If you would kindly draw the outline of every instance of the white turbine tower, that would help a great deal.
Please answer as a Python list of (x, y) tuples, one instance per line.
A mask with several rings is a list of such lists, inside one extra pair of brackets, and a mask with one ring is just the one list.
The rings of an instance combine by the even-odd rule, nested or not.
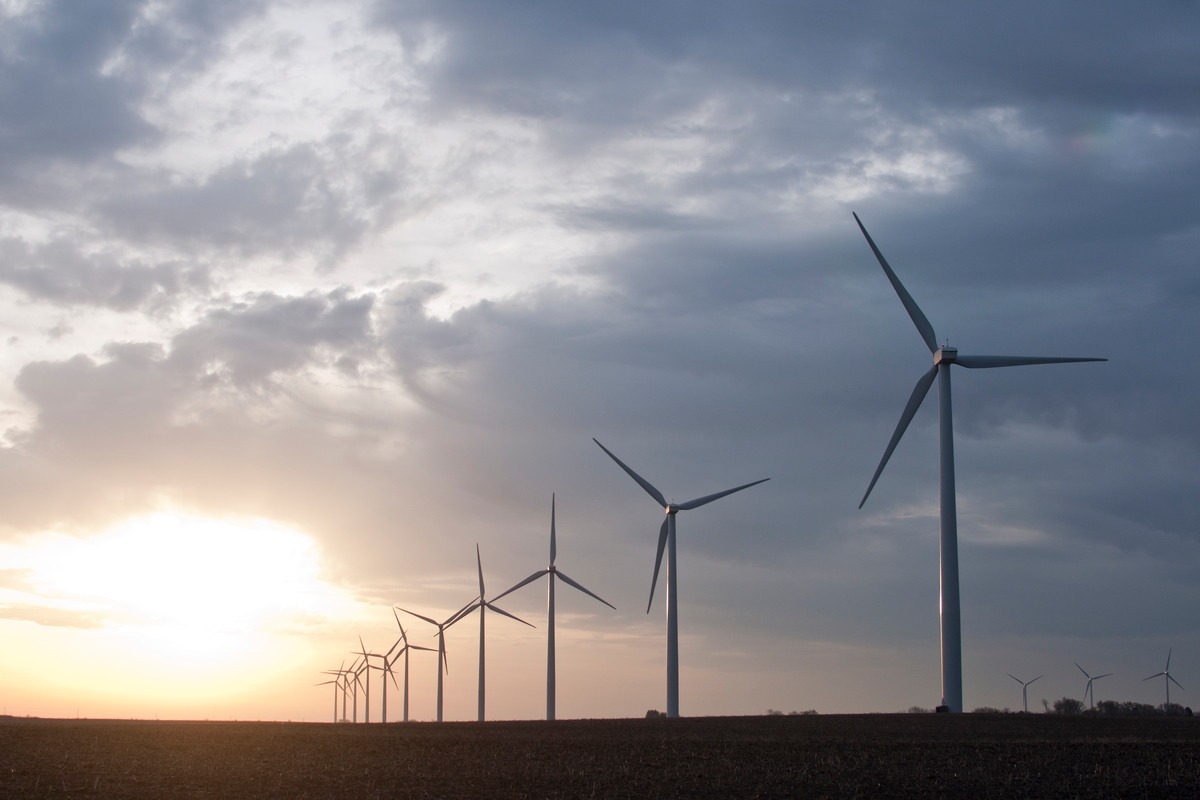
[(665, 547), (668, 555), (667, 592), (667, 654), (667, 717), (679, 717), (678, 652), (678, 613), (676, 547), (676, 515), (678, 511), (694, 509), (731, 494), (769, 480), (763, 479), (727, 490), (679, 504), (667, 502), (663, 494), (631, 469), (595, 439), (592, 440), (605, 452), (657, 502), (665, 509), (666, 517), (660, 528), (656, 560), (647, 610), (649, 614)]
[(554, 583), (556, 577), (561, 580), (615, 610), (615, 607), (578, 583), (556, 568), (555, 498), (552, 493), (552, 512), (550, 538), (550, 560), (548, 568), (540, 570), (501, 594), (495, 597), (494, 601), (544, 576), (549, 574), (547, 599), (548, 615), (547, 697), (546, 704), (546, 720), (556, 719), (555, 615), (555, 596)]
[(483, 722), (485, 718), (485, 613), (487, 608), (531, 627), (536, 627), (529, 623), (499, 608), (486, 599), (479, 548), (477, 543), (477, 558), (479, 589), (479, 597), (446, 623), (447, 627), (468, 616), (478, 608), (480, 615), (479, 666), (478, 683), (478, 721)]
[(437, 722), (443, 722), (443, 675), (448, 672), (448, 662), (446, 654), (444, 635), (445, 629), (461, 615), (472, 604), (468, 604), (454, 614), (445, 621), (440, 623), (433, 619), (399, 607), (394, 607), (398, 610), (434, 625), (438, 630), (438, 669), (436, 715)]
[(1143, 682), (1159, 677), (1164, 677), (1166, 693), (1166, 705), (1164, 709), (1168, 713), (1170, 709), (1169, 688), (1172, 681), (1182, 690), (1185, 689), (1174, 678), (1169, 672), (1169, 668), (1173, 647), (1169, 651), (1165, 669), (1161, 672), (1155, 674), (1144, 679)]
[(1089, 708), (1094, 710), (1094, 682), (1104, 677), (1112, 676), (1112, 672), (1094, 677), (1089, 675), (1077, 662), (1073, 662), (1088, 679), (1085, 689), (1085, 698), (1089, 698)]
[(1025, 713), (1028, 713), (1027, 696), (1027, 686), (1031, 684), (1042, 677), (1044, 676), (1041, 675), (1027, 682), (1022, 681), (1009, 673), (1005, 673), (1010, 677), (1022, 685), (1023, 708)]
[(856, 215), (855, 220), (933, 357), (933, 367), (919, 379), (859, 507), (864, 504), (895, 448), (937, 377), (939, 384), (940, 503), (940, 589), (942, 701), (939, 711), (962, 712), (962, 666), (958, 560), (950, 365), (954, 364), (972, 369), (992, 368), (1042, 364), (1107, 361), (1102, 358), (987, 356), (959, 355), (957, 349), (947, 346), (938, 346), (933, 327), (891, 268)]

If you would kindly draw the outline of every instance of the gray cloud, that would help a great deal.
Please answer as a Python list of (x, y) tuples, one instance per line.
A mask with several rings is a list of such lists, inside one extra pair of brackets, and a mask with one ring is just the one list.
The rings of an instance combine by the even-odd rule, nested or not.
[(24, 292), (30, 297), (60, 305), (93, 305), (120, 311), (139, 309), (155, 311), (173, 303), (183, 291), (202, 292), (209, 287), (209, 270), (202, 266), (190, 266), (177, 262), (150, 264), (123, 261), (110, 252), (86, 253), (69, 240), (60, 239), (32, 247), (21, 239), (0, 239), (0, 280)]

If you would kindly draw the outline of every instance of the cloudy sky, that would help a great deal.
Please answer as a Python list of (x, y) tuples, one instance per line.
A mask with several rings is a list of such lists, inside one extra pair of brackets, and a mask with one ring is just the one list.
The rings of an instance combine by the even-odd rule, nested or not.
[[(475, 544), (492, 593), (546, 565), (551, 492), (558, 493), (558, 565), (619, 610), (563, 589), (559, 596), (559, 716), (629, 716), (665, 706), (662, 596), (645, 612), (661, 510), (590, 441), (594, 436), (676, 501), (770, 476), (771, 482), (679, 517), (683, 714), (891, 711), (939, 703), (936, 402), (923, 407), (863, 510), (856, 507), (929, 354), (854, 223), (856, 210), (939, 334), (966, 353), (1109, 357), (1108, 363), (955, 373), (965, 706), (1017, 706), (1021, 690), (1005, 673), (1034, 678), (1030, 702), (1082, 694), (1084, 669), (1107, 673), (1096, 698), (1162, 703), (1161, 670), (1171, 647), (1181, 703), (1200, 688), (1200, 430), (1195, 345), (1200, 335), (1200, 10), (1195, 2), (1008, 4), (991, 8), (930, 3), (638, 2), (281, 2), (4, 0), (0, 5), (0, 687), (7, 714), (329, 719), (329, 687), (312, 687), (359, 643), (385, 650), (395, 638), (394, 604), (443, 618), (475, 596)], [(489, 717), (536, 718), (544, 712), (544, 589), (535, 585), (504, 601), (538, 629), (494, 617), (489, 629)], [(477, 632), (473, 619), (451, 630), (446, 715), (474, 718)], [(432, 717), (434, 660), (414, 654), (412, 716)]]

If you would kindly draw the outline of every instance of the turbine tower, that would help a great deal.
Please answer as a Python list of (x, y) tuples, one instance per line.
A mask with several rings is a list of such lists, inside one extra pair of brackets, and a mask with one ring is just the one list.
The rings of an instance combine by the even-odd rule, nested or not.
[(443, 722), (443, 671), (448, 674), (448, 663), (445, 646), (444, 635), (445, 629), (463, 613), (471, 605), (469, 604), (453, 614), (445, 621), (440, 623), (430, 618), (399, 607), (394, 607), (398, 610), (434, 625), (438, 630), (438, 670), (436, 716), (437, 722)]
[(1164, 677), (1166, 693), (1166, 705), (1164, 710), (1169, 712), (1170, 708), (1169, 689), (1171, 682), (1174, 682), (1181, 690), (1185, 689), (1174, 678), (1169, 672), (1169, 667), (1173, 648), (1169, 649), (1168, 657), (1164, 671), (1155, 674), (1144, 679), (1143, 682), (1159, 677)]
[(662, 493), (622, 462), (597, 440), (592, 439), (605, 452), (657, 502), (664, 508), (666, 515), (659, 532), (656, 560), (647, 610), (649, 614), (665, 547), (668, 555), (667, 592), (667, 640), (666, 644), (667, 668), (667, 717), (679, 717), (678, 652), (678, 612), (676, 546), (676, 515), (678, 511), (694, 509), (731, 494), (769, 480), (763, 479), (727, 490), (679, 504), (667, 501)]
[(1105, 674), (1092, 677), (1076, 662), (1073, 662), (1088, 679), (1085, 689), (1085, 698), (1089, 698), (1089, 708), (1094, 710), (1094, 682), (1104, 677), (1112, 676), (1112, 673)]
[(455, 617), (446, 623), (447, 627), (463, 619), (478, 609), (480, 614), (479, 668), (478, 683), (478, 721), (482, 723), (485, 719), (485, 613), (487, 608), (531, 627), (536, 627), (529, 623), (503, 610), (486, 600), (484, 581), (478, 543), (477, 545), (477, 558), (479, 589), (479, 597), (465, 608)]
[(1027, 682), (1024, 682), (1010, 674), (1006, 673), (1010, 677), (1022, 685), (1023, 708), (1025, 713), (1028, 713), (1027, 698), (1027, 686), (1031, 684), (1042, 677), (1044, 676), (1041, 675)]
[(550, 560), (548, 568), (540, 570), (501, 594), (495, 597), (494, 601), (544, 576), (549, 574), (547, 599), (548, 615), (547, 695), (546, 704), (546, 720), (555, 720), (556, 714), (555, 617), (555, 597), (554, 582), (556, 577), (573, 587), (616, 610), (612, 605), (581, 585), (577, 583), (556, 568), (555, 497), (552, 493), (552, 512), (550, 538)]
[(1108, 361), (1102, 358), (987, 356), (958, 355), (958, 350), (947, 345), (939, 347), (933, 327), (888, 264), (855, 213), (855, 219), (872, 250), (933, 357), (933, 367), (918, 380), (899, 422), (859, 506), (862, 508), (891, 455), (937, 377), (939, 384), (940, 500), (940, 598), (942, 697), (941, 711), (962, 712), (962, 667), (957, 534), (950, 365), (976, 369), (1073, 362)]

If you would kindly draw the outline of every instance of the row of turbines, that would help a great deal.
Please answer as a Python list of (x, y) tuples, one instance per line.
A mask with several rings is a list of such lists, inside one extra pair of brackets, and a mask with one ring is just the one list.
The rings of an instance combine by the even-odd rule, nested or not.
[[(897, 276), (855, 213), (853, 217), (933, 358), (933, 365), (917, 382), (858, 508), (862, 509), (899, 442), (937, 378), (939, 389), (940, 519), (940, 622), (942, 711), (958, 713), (963, 710), (961, 635), (951, 385), (951, 365), (979, 369), (1048, 364), (1107, 361), (1103, 358), (962, 355), (947, 343), (939, 345), (933, 326)], [(676, 561), (676, 516), (679, 511), (691, 510), (769, 479), (763, 479), (683, 503), (668, 502), (662, 493), (601, 444), (594, 440), (666, 513), (660, 529), (647, 613), (651, 607), (664, 553), (667, 557), (666, 642), (667, 717), (679, 717), (678, 595)], [(549, 574), (548, 621), (547, 719), (554, 719), (554, 580), (558, 578), (611, 607), (608, 603), (555, 569), (555, 540), (552, 503), (550, 567), (538, 572), (489, 601), (485, 597), (481, 560), (477, 553), (479, 596), (442, 622), (406, 610), (398, 609), (436, 626), (439, 645), (437, 720), (442, 721), (442, 681), (445, 664), (444, 630), (475, 611), (480, 611), (479, 719), (484, 720), (484, 612), (489, 609), (525, 624), (530, 624), (494, 606), (492, 602), (541, 577)], [(410, 649), (421, 649), (407, 643), (407, 635), (401, 625), (401, 637), (386, 656), (362, 651), (353, 666), (332, 671), (335, 691), (343, 693), (343, 713), (346, 693), (357, 693), (361, 674), (366, 673), (368, 683), (371, 669), (381, 670), (395, 682), (390, 667), (403, 652), (405, 659), (405, 683), (407, 688), (407, 655)], [(370, 658), (380, 659), (380, 666), (371, 665)], [(407, 692), (405, 688), (405, 716), (407, 720)]]
[[(1173, 681), (1180, 690), (1184, 689), (1171, 674), (1169, 670), (1173, 647), (1169, 652), (1164, 670), (1143, 679), (1143, 682), (1163, 677), (1165, 686), (1165, 708), (1169, 709), (1171, 705), (1170, 696), (1170, 686)], [(1092, 676), (1077, 663), (1073, 662), (1087, 680), (1084, 693), (1084, 700), (1088, 702), (1089, 708), (1094, 709), (1095, 705), (1094, 696), (1094, 685), (1096, 681), (1114, 674), (1108, 673)], [(1045, 676), (1041, 675), (1028, 681), (1023, 681), (1010, 673), (1005, 673), (1022, 687), (1023, 710), (1028, 714), (1027, 692), (1028, 686)]]

